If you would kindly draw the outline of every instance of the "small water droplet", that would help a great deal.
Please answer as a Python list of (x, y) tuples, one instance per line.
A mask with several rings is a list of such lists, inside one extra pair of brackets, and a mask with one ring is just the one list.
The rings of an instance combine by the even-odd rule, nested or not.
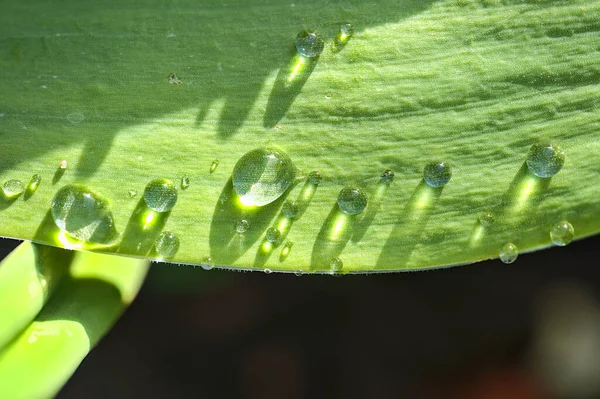
[(109, 206), (109, 201), (100, 195), (81, 185), (67, 185), (60, 189), (53, 198), (51, 206), (51, 212), (54, 220), (59, 229), (65, 232), (71, 236), (81, 241), (92, 242), (106, 244), (115, 240), (118, 236), (115, 230), (113, 216)]
[(308, 181), (313, 185), (319, 185), (322, 180), (322, 177), (319, 171), (313, 171), (309, 173), (308, 177)]
[(565, 246), (572, 242), (574, 238), (574, 229), (572, 225), (567, 221), (561, 221), (552, 227), (550, 231), (550, 237), (553, 244), (559, 246)]
[(391, 184), (393, 181), (395, 176), (394, 172), (390, 169), (386, 169), (382, 174), (380, 180), (381, 183), (387, 185)]
[(186, 175), (182, 177), (181, 182), (181, 189), (184, 190), (188, 188), (190, 184), (190, 180), (188, 176)]
[(565, 161), (565, 153), (556, 145), (547, 142), (545, 143), (539, 143), (532, 146), (529, 152), (526, 163), (530, 172), (539, 177), (544, 178), (552, 177), (560, 171)]
[(168, 80), (170, 84), (177, 85), (181, 85), (182, 81), (179, 79), (175, 73), (170, 73), (168, 76)]
[(9, 199), (13, 199), (18, 197), (24, 193), (25, 189), (23, 184), (21, 180), (12, 179), (5, 182), (2, 187), (5, 196)]
[(300, 270), (296, 270), (294, 273), (296, 277), (297, 276), (299, 277), (303, 275), (304, 274), (302, 270), (298, 269)]
[(237, 221), (235, 226), (236, 232), (242, 234), (246, 232), (248, 230), (249, 226), (249, 222), (246, 220), (242, 219)]
[(233, 186), (243, 205), (248, 206), (262, 206), (270, 203), (278, 199), (290, 186), (294, 180), (295, 170), (292, 161), (286, 153), (278, 149), (270, 148), (259, 148), (251, 151), (242, 156), (235, 166), (232, 175), (232, 180)]
[(68, 164), (67, 160), (61, 160), (59, 163), (59, 168), (62, 169), (66, 169), (68, 165)]
[(264, 271), (265, 274), (271, 274), (272, 272), (272, 270), (268, 268), (265, 268)]
[(338, 257), (334, 257), (330, 262), (330, 268), (333, 274), (340, 274), (343, 268), (343, 264), (342, 260)]
[(266, 238), (269, 242), (273, 243), (277, 243), (281, 237), (281, 232), (275, 227), (270, 227), (266, 232)]
[(306, 57), (312, 58), (319, 56), (322, 52), (324, 48), (324, 42), (321, 36), (314, 32), (310, 31), (303, 30), (298, 34), (295, 42), (298, 53)]
[(430, 186), (434, 188), (444, 187), (450, 180), (452, 175), (452, 171), (450, 165), (444, 162), (434, 161), (436, 162), (431, 162), (426, 165), (423, 173), (425, 182)]
[(481, 226), (488, 227), (494, 224), (495, 222), (495, 216), (492, 212), (488, 211), (484, 211), (478, 215), (478, 220)]
[(220, 195), (218, 200), (221, 205), (223, 205), (227, 202), (228, 198), (228, 196), (224, 193)]
[(347, 44), (352, 37), (354, 33), (354, 26), (351, 24), (345, 24), (341, 25), (338, 33), (334, 39), (334, 49), (340, 50)]
[(211, 257), (206, 257), (202, 260), (201, 267), (205, 270), (212, 270), (214, 267), (215, 266), (213, 262)]
[(298, 206), (295, 202), (287, 201), (283, 205), (282, 209), (283, 215), (287, 218), (291, 219), (295, 219), (297, 216), (299, 212)]
[(512, 243), (506, 243), (502, 248), (499, 255), (501, 261), (506, 264), (510, 264), (514, 262), (517, 258), (519, 253), (518, 254), (518, 249), (516, 245)]
[(178, 195), (176, 188), (172, 181), (165, 179), (155, 179), (148, 183), (144, 191), (143, 197), (148, 207), (158, 212), (166, 212), (171, 210), (176, 204)]
[(179, 238), (172, 232), (162, 232), (156, 240), (155, 245), (156, 252), (163, 258), (172, 258), (177, 252), (179, 250), (180, 242)]
[(136, 189), (133, 189), (129, 190), (128, 194), (130, 198), (135, 198), (137, 195), (137, 191)]
[(216, 159), (212, 161), (209, 171), (212, 174), (217, 168), (219, 164), (219, 160), (217, 159)]
[(40, 185), (42, 180), (41, 175), (37, 174), (34, 174), (31, 179), (27, 186), (27, 190), (26, 188), (27, 194), (25, 194), (29, 197), (35, 193)]
[(368, 201), (366, 196), (359, 188), (346, 187), (340, 191), (337, 201), (340, 210), (345, 213), (349, 215), (356, 215), (362, 213), (366, 207)]
[(68, 121), (73, 124), (78, 124), (84, 121), (85, 118), (83, 114), (78, 112), (74, 112), (67, 115), (67, 117)]

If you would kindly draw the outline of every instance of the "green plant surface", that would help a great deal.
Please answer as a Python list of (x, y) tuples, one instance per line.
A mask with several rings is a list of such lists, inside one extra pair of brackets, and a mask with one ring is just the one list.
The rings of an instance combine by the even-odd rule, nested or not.
[[(149, 265), (148, 261), (88, 252), (77, 252), (74, 257), (67, 273), (39, 314), (30, 318), (26, 326), (14, 336), (12, 340), (0, 353), (0, 398), (36, 398), (53, 397), (72, 374), (89, 351), (112, 326), (123, 310), (134, 298), (144, 279)], [(7, 302), (6, 293), (1, 290), (0, 306), (14, 304), (23, 296), (15, 295)], [(23, 315), (17, 315), (12, 311), (2, 315), (2, 321), (10, 323)], [(49, 247), (48, 251), (63, 252), (54, 255), (54, 259), (69, 257), (72, 252)], [(19, 256), (30, 249), (26, 246), (9, 257)], [(27, 267), (36, 261), (24, 260), (21, 266)], [(4, 278), (9, 276), (2, 275), (0, 281), (5, 282)], [(51, 267), (54, 271), (60, 267)]]
[[(260, 0), (227, 2), (182, 0), (172, 4), (155, 1), (107, 1), (92, 6), (71, 0), (60, 3), (5, 1), (0, 6), (0, 135), (2, 139), (0, 178), (28, 181), (34, 172), (43, 175), (39, 190), (27, 200), (3, 201), (0, 234), (64, 247), (49, 211), (53, 195), (67, 183), (83, 184), (111, 200), (116, 230), (123, 233), (122, 245), (104, 249), (141, 257), (156, 257), (152, 244), (162, 229), (177, 234), (182, 244), (173, 261), (200, 265), (209, 256), (216, 265), (235, 268), (314, 272), (328, 272), (331, 260), (339, 256), (347, 273), (411, 270), (467, 263), (496, 257), (504, 243), (514, 242), (523, 253), (550, 245), (549, 230), (562, 219), (572, 222), (577, 240), (600, 231), (599, 163), (592, 160), (600, 151), (600, 48), (598, 44), (600, 1), (465, 0), (431, 1), (412, 0), (326, 2), (310, 0), (295, 3)], [(276, 202), (253, 210), (237, 207), (229, 178), (238, 159), (251, 149), (275, 145), (287, 152), (298, 170), (298, 182)], [(178, 184), (184, 174), (190, 176), (190, 187), (179, 191), (177, 206), (148, 223), (142, 193), (149, 180), (166, 177)], [(563, 169), (551, 179), (535, 178), (524, 164), (531, 144), (547, 140), (559, 145), (567, 154)], [(281, 222), (280, 210), (285, 199), (294, 200), (305, 194), (311, 197), (302, 216), (283, 232), (295, 244), (287, 257), (281, 255), (281, 246), (264, 245), (266, 228)], [(319, 31), (327, 43), (319, 59), (298, 61), (294, 47), (295, 35), (305, 27)], [(357, 186), (366, 192), (370, 202), (363, 214), (351, 218), (340, 213), (335, 200), (345, 186)], [(432, 189), (422, 181), (423, 166), (434, 159), (451, 163), (453, 177), (443, 189)], [(355, 24), (355, 35), (342, 50), (331, 45), (343, 22)], [(315, 193), (307, 193), (302, 178), (315, 169), (324, 177)], [(488, 209), (496, 215), (496, 222), (486, 229), (478, 224), (476, 215)], [(389, 167), (397, 175), (389, 187), (379, 183), (380, 174)], [(241, 218), (250, 221), (249, 231), (239, 236), (232, 227)], [(57, 170), (60, 160), (69, 161), (63, 174)], [(213, 174), (208, 169), (215, 158), (220, 164)], [(134, 188), (139, 193), (133, 200), (127, 193)]]

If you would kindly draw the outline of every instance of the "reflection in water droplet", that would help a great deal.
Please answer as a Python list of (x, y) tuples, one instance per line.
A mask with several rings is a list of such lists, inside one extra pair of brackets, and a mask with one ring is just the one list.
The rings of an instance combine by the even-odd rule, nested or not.
[(271, 274), (272, 272), (272, 270), (268, 268), (265, 268), (264, 271), (265, 274)]
[(365, 194), (358, 188), (346, 187), (340, 191), (337, 201), (340, 210), (345, 213), (349, 215), (355, 215), (359, 214), (363, 212), (367, 205), (367, 198)]
[(177, 201), (177, 196), (178, 196), (176, 188), (172, 181), (165, 179), (156, 179), (149, 182), (144, 191), (143, 197), (148, 207), (157, 212), (166, 212), (171, 210), (175, 205)]
[(354, 33), (354, 26), (351, 24), (345, 24), (341, 25), (338, 33), (334, 39), (334, 50), (340, 51), (350, 40)]
[(128, 194), (130, 198), (135, 198), (137, 195), (137, 191), (136, 189), (133, 189), (129, 190)]
[(188, 188), (190, 184), (190, 180), (188, 176), (186, 175), (182, 177), (181, 182), (181, 189), (184, 190)]
[(283, 262), (289, 255), (291, 251), (294, 244), (294, 242), (290, 240), (287, 240), (283, 246), (281, 251), (280, 258), (280, 262)]
[(277, 243), (281, 237), (281, 232), (276, 227), (272, 227), (267, 230), (266, 234), (266, 238), (269, 242), (273, 243)]
[(495, 221), (495, 217), (493, 213), (489, 211), (485, 211), (478, 215), (478, 219), (481, 226), (488, 227), (494, 224)]
[(393, 181), (395, 176), (394, 172), (390, 169), (386, 169), (382, 174), (380, 179), (380, 183), (387, 185), (391, 184)]
[(553, 244), (559, 246), (565, 246), (572, 242), (574, 238), (574, 229), (572, 225), (567, 221), (561, 221), (552, 227), (550, 231), (550, 237)]
[(51, 205), (51, 212), (54, 220), (59, 229), (71, 236), (81, 241), (91, 242), (103, 244), (107, 244), (115, 240), (118, 235), (114, 226), (113, 216), (109, 206), (109, 202), (99, 194), (82, 185), (67, 185), (60, 189), (56, 194)]
[(85, 118), (83, 114), (78, 112), (74, 112), (67, 115), (67, 117), (68, 121), (73, 124), (78, 124), (84, 121)]
[(37, 190), (42, 180), (41, 175), (37, 174), (34, 174), (28, 184), (26, 191), (27, 191), (27, 195), (30, 196), (34, 194)]
[(2, 187), (5, 196), (9, 199), (13, 199), (18, 197), (24, 193), (25, 189), (23, 183), (19, 180), (13, 179), (5, 182)]
[(306, 57), (312, 58), (319, 56), (322, 52), (324, 48), (324, 42), (320, 35), (314, 32), (304, 30), (298, 33), (295, 43), (298, 53)]
[(232, 181), (234, 189), (239, 197), (242, 204), (246, 206), (262, 206), (270, 203), (278, 199), (290, 186), (294, 180), (295, 172), (294, 167), (291, 160), (287, 154), (281, 150), (270, 148), (260, 148), (251, 151), (242, 156), (235, 166), (232, 175)]
[(212, 161), (209, 171), (212, 174), (217, 168), (219, 164), (219, 160), (217, 159), (216, 159)]
[(205, 270), (211, 270), (214, 268), (214, 264), (211, 257), (207, 257), (202, 260), (202, 262), (201, 267)]
[(330, 268), (332, 272), (332, 273), (337, 274), (341, 273), (341, 272), (343, 268), (343, 264), (342, 260), (338, 257), (334, 257), (330, 262)]
[(322, 180), (322, 177), (319, 171), (312, 171), (308, 176), (308, 181), (313, 185), (319, 185)]
[(542, 178), (548, 178), (553, 176), (560, 171), (565, 161), (565, 153), (556, 145), (549, 143), (539, 143), (533, 145), (530, 150), (526, 161), (529, 171), (535, 175)]
[(514, 262), (517, 258), (519, 253), (518, 254), (518, 249), (516, 245), (512, 243), (506, 243), (502, 248), (499, 255), (501, 261), (506, 264), (510, 264)]
[(246, 220), (242, 219), (242, 220), (237, 221), (235, 227), (236, 231), (241, 234), (246, 232), (248, 230), (249, 226), (249, 222)]
[(177, 252), (179, 250), (180, 242), (179, 238), (172, 232), (162, 232), (158, 237), (155, 243), (155, 247), (156, 251), (161, 257), (166, 258), (172, 258)]
[(451, 167), (447, 163), (435, 161), (427, 164), (424, 169), (424, 179), (427, 184), (432, 187), (437, 188), (445, 186), (450, 180), (452, 175)]
[(282, 207), (282, 211), (284, 216), (290, 219), (295, 219), (297, 216), (299, 211), (298, 206), (295, 202), (286, 201)]

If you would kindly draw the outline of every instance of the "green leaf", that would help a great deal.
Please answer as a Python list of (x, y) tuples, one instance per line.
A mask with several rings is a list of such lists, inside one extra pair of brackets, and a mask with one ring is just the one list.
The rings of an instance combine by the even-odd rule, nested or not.
[[(513, 241), (523, 253), (550, 245), (549, 231), (559, 220), (570, 220), (578, 239), (600, 231), (600, 208), (597, 185), (600, 164), (592, 160), (600, 153), (599, 60), (600, 1), (465, 0), (443, 1), (303, 1), (296, 4), (260, 0), (227, 2), (182, 0), (169, 5), (156, 1), (108, 1), (89, 6), (70, 0), (58, 6), (44, 2), (5, 2), (0, 5), (0, 136), (2, 140), (0, 178), (28, 181), (33, 173), (42, 174), (42, 185), (30, 199), (2, 202), (0, 234), (59, 246), (76, 245), (57, 240), (58, 231), (49, 211), (52, 198), (64, 184), (84, 184), (111, 201), (116, 230), (123, 233), (123, 244), (109, 249), (128, 255), (156, 257), (152, 245), (162, 230), (175, 233), (182, 243), (173, 261), (198, 264), (210, 256), (217, 265), (289, 271), (328, 271), (332, 259), (340, 257), (344, 271), (361, 272), (431, 268), (497, 257), (502, 245)], [(298, 169), (299, 182), (277, 201), (254, 211), (237, 207), (229, 178), (238, 159), (251, 149), (274, 145), (286, 151)], [(302, 178), (319, 169), (323, 178), (301, 217), (282, 233), (295, 244), (287, 257), (264, 241), (267, 228), (283, 221), (280, 214), (284, 199), (293, 200), (306, 193)], [(179, 192), (178, 204), (169, 212), (155, 215), (151, 223), (141, 195), (148, 181), (165, 177), (177, 183), (188, 174), (191, 186)], [(560, 146), (567, 154), (563, 169), (551, 179), (534, 178), (524, 164), (531, 144), (548, 140)], [(327, 43), (321, 56), (297, 66), (294, 45), (295, 36), (304, 27), (318, 30)], [(348, 185), (365, 190), (370, 201), (364, 213), (356, 217), (343, 216), (336, 207), (338, 192)], [(449, 162), (454, 176), (443, 189), (434, 190), (422, 182), (423, 167), (432, 160)], [(339, 26), (354, 23), (356, 33), (342, 50), (332, 45)], [(495, 213), (496, 223), (486, 229), (478, 224), (477, 215), (487, 209)], [(381, 173), (388, 168), (397, 174), (389, 188), (379, 183)], [(244, 235), (235, 234), (234, 224), (244, 218), (251, 225)], [(69, 162), (65, 172), (57, 170), (61, 159)], [(219, 167), (211, 175), (209, 167), (218, 158)], [(134, 200), (127, 194), (133, 188), (139, 193)]]

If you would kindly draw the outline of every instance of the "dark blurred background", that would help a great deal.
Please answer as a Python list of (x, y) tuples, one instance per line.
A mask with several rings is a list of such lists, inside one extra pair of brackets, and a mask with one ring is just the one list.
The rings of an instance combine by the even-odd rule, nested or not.
[[(568, 245), (522, 256), (511, 266), (493, 260), (468, 266), (424, 272), (340, 277), (229, 272), (155, 263), (137, 299), (112, 330), (89, 355), (58, 397), (63, 399), (80, 398), (195, 397), (243, 398), (448, 398), (453, 399), (600, 398), (600, 304), (599, 236)], [(4, 255), (17, 243), (2, 239)]]

